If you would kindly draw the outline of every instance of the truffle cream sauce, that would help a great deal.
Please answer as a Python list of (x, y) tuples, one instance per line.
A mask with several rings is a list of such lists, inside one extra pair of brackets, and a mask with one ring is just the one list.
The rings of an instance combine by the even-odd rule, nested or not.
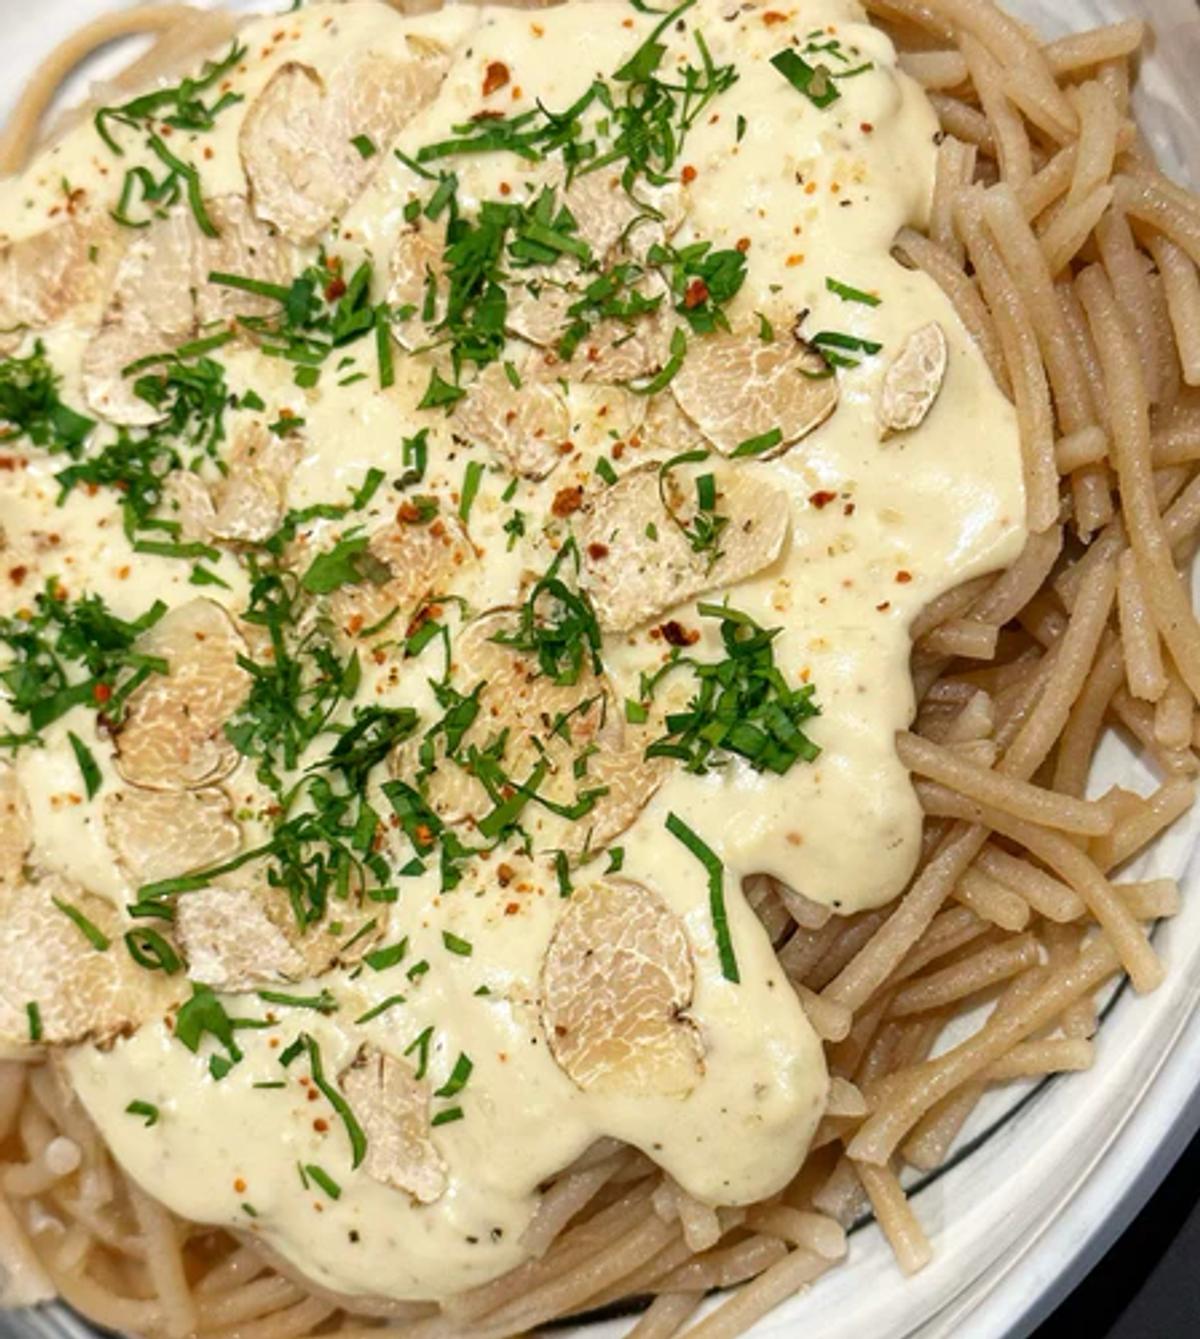
[[(844, 914), (893, 898), (912, 872), (919, 844), (919, 807), (891, 742), (913, 715), (908, 626), (925, 603), (956, 584), (1011, 563), (1024, 544), (1024, 501), (1015, 415), (939, 289), (889, 256), (897, 229), (923, 223), (931, 196), (936, 122), (926, 98), (897, 67), (891, 44), (850, 0), (809, 0), (768, 9), (701, 0), (665, 38), (675, 59), (701, 30), (717, 63), (733, 61), (740, 77), (690, 132), (683, 159), (694, 171), (677, 245), (697, 237), (748, 248), (748, 278), (728, 312), (736, 329), (756, 322), (755, 312), (811, 313), (807, 329), (841, 329), (884, 346), (840, 375), (841, 403), (831, 419), (778, 460), (736, 462), (791, 494), (791, 534), (778, 563), (727, 594), (764, 626), (780, 627), (775, 659), (789, 679), (813, 682), (822, 713), (810, 726), (822, 756), (777, 778), (735, 763), (701, 777), (675, 771), (623, 836), (624, 875), (655, 890), (682, 919), (696, 964), (693, 1016), (703, 1040), (705, 1075), (687, 1098), (621, 1098), (581, 1092), (553, 1062), (536, 1016), (539, 967), (562, 904), (552, 871), (541, 868), (518, 891), (498, 889), (493, 865), (478, 861), (459, 888), (441, 896), (434, 873), (404, 882), (383, 940), (411, 939), (406, 961), (387, 971), (323, 978), (343, 1006), (331, 1018), (239, 997), (226, 1001), (231, 1014), (274, 1019), (270, 1028), (238, 1034), (246, 1057), (220, 1082), (157, 1021), (106, 1051), (77, 1046), (65, 1062), (73, 1085), (125, 1169), (180, 1216), (254, 1234), (319, 1285), (347, 1294), (441, 1299), (519, 1264), (541, 1184), (605, 1135), (641, 1148), (694, 1196), (715, 1204), (749, 1203), (779, 1190), (797, 1171), (825, 1102), (827, 1081), (820, 1045), (740, 888), (742, 877), (764, 871)], [(410, 33), (435, 38), (456, 53), (440, 94), (405, 126), (396, 145), (410, 155), (483, 108), (563, 107), (626, 60), (658, 20), (627, 5), (602, 0), (539, 11), (470, 7), (405, 19), (382, 5), (313, 6), (246, 26), (247, 57), (230, 82), (247, 100), (221, 114), (201, 167), (207, 196), (245, 190), (236, 137), (247, 106), (279, 64), (294, 59), (325, 71), (356, 48), (403, 52)], [(364, 1038), (397, 1055), (431, 1026), (430, 1082), (443, 1085), (461, 1052), (475, 1062), (459, 1120), (431, 1131), (450, 1173), (446, 1194), (426, 1207), (354, 1170), (341, 1122), (278, 1065), (281, 1050), (303, 1029), (320, 1041), (328, 1073), (338, 1073)], [(20, 590), (4, 582), (4, 612), (15, 610), (53, 574), (73, 592), (96, 591), (123, 617), (212, 593), (236, 614), (247, 598), (245, 575), (228, 555), (217, 566), (231, 592), (188, 585), (188, 565), (130, 551), (111, 494), (77, 491), (56, 507), (55, 461), (32, 454), (0, 477), (6, 564), (28, 569)], [(342, 500), (372, 466), (398, 474), (400, 440), (430, 427), (429, 491), (456, 502), (466, 461), (486, 457), (452, 441), (442, 414), (416, 411), (429, 367), (396, 349), (396, 384), (296, 389), (286, 363), (222, 349), (229, 385), (305, 418), (304, 454), (290, 483), (290, 506)], [(545, 518), (557, 489), (589, 480), (629, 410), (623, 394), (573, 386), (573, 454), (541, 484), (522, 481), (511, 504), (500, 501), (509, 476), (489, 468), (469, 520), (481, 561), (464, 569), (455, 589), (475, 611), (519, 600), (522, 581), (545, 569), (563, 529), (536, 526), (510, 550), (502, 526), (513, 505)], [(133, 893), (106, 846), (97, 803), (84, 802), (66, 731), (85, 738), (113, 788), (112, 744), (76, 709), (18, 762), (34, 811), (35, 856), (123, 906)], [(85, 121), (3, 188), (0, 232), (15, 238), (44, 228), (65, 180), (110, 206), (137, 148), (118, 166)], [(941, 395), (920, 429), (881, 443), (875, 417), (882, 375), (906, 336), (931, 320), (942, 324), (951, 354)], [(378, 175), (342, 221), (337, 252), (375, 258), (379, 300), (404, 205), (424, 183), (382, 146)], [(820, 111), (774, 70), (770, 56), (819, 29), (871, 67), (840, 84), (841, 101)], [(702, 867), (663, 826), (673, 810), (721, 856), (740, 984), (721, 977)], [(409, 705), (436, 719), (428, 680), (440, 671), (437, 641), (416, 659), (365, 673), (360, 700)], [(464, 207), (538, 171), (498, 153), (452, 160)], [(604, 642), (619, 695), (635, 695), (638, 672), (661, 662), (664, 645), (643, 629)], [(71, 404), (82, 404), (79, 362), (89, 329), (62, 327), (43, 336)], [(718, 656), (716, 629), (687, 603), (673, 615), (703, 633), (694, 655)], [(337, 1202), (301, 1182), (297, 1164), (320, 1164), (342, 1187)], [(878, 295), (878, 307), (845, 302), (826, 289), (827, 276)], [(225, 786), (251, 809), (259, 799), (245, 765)], [(499, 60), (511, 74), (507, 87), (483, 99), (482, 73)], [(387, 520), (396, 502), (385, 487), (357, 523)], [(406, 1000), (363, 1026), (348, 1022), (396, 992)], [(153, 1129), (125, 1110), (135, 1100), (161, 1108)], [(472, 943), (470, 957), (447, 951), (443, 931)], [(632, 435), (621, 467), (654, 447)], [(577, 887), (606, 867), (604, 855), (574, 876)], [(314, 533), (314, 549), (341, 527)]]

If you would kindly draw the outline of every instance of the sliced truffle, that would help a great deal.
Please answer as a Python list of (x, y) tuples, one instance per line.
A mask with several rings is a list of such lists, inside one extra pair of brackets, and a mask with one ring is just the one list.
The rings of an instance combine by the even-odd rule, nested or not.
[(178, 942), (188, 964), (189, 978), (218, 990), (236, 992), (274, 983), (295, 982), (318, 976), (340, 964), (356, 963), (379, 938), (378, 928), (363, 932), (369, 919), (357, 912), (338, 916), (339, 933), (333, 935), (327, 922), (303, 930), (298, 924), (287, 897), (265, 885), (213, 886), (178, 896), (174, 921)]
[(241, 196), (224, 196), (205, 203), (219, 237), (207, 237), (186, 204), (177, 205), (139, 234), (120, 261), (100, 329), (83, 352), (83, 380), (90, 408), (116, 423), (145, 426), (160, 420), (164, 411), (134, 393), (136, 377), (124, 375), (126, 367), (149, 355), (169, 352), (196, 332), (198, 325), (237, 314), (256, 315), (272, 309), (274, 304), (260, 296), (208, 283), (212, 271), (225, 271), (268, 282), (286, 283), (290, 270), (287, 253), (273, 232), (254, 219)]
[(262, 316), (274, 314), (279, 304), (270, 297), (210, 282), (209, 275), (214, 272), (237, 275), (286, 287), (292, 279), (290, 249), (280, 239), (274, 229), (263, 224), (243, 195), (225, 195), (206, 202), (206, 209), (219, 235), (212, 239), (194, 228), (192, 232), (194, 263), (193, 281), (196, 291), (196, 316), (200, 325), (229, 320), (238, 316)]
[(692, 340), (681, 367), (669, 387), (680, 407), (720, 453), (731, 456), (741, 444), (779, 432), (776, 444), (760, 453), (759, 459), (781, 454), (822, 423), (834, 410), (838, 401), (838, 383), (819, 354), (802, 341), (783, 339), (765, 342), (756, 335), (718, 333)]
[(501, 364), (492, 364), (485, 369), (472, 385), (465, 399), (457, 405), (451, 421), (452, 431), (465, 439), (483, 444), (512, 471), (530, 479), (541, 479), (553, 470), (569, 445), (570, 424), (567, 405), (559, 387), (552, 383), (526, 380), (514, 388)]
[(6, 762), (0, 764), (0, 885), (13, 885), (20, 881), (32, 841), (31, 817), (27, 799), (14, 767)]
[(96, 246), (105, 257), (117, 249), (111, 243), (111, 225), (86, 216), (66, 220), (40, 232), (0, 246), (0, 353), (14, 350), (25, 330), (42, 330), (62, 320), (72, 309), (96, 299), (106, 276), (106, 267), (92, 258)]
[(679, 228), (685, 213), (685, 192), (678, 183), (668, 183), (658, 188), (639, 183), (636, 199), (624, 188), (620, 172), (602, 169), (577, 174), (561, 195), (561, 201), (575, 219), (579, 234), (591, 247), (594, 259), (602, 265), (618, 255), (642, 258), (653, 243), (665, 241)]
[(707, 590), (730, 587), (758, 573), (778, 559), (787, 535), (791, 509), (787, 494), (749, 471), (725, 466), (706, 471), (714, 476), (716, 491), (714, 518), (726, 518), (712, 550), (697, 552), (681, 527), (691, 527), (696, 515), (695, 492), (686, 489), (676, 471), (661, 479), (658, 465), (637, 466), (611, 486), (589, 495), (578, 529), (583, 560), (583, 580), (604, 630), (624, 632)]
[(214, 509), (209, 528), (215, 538), (232, 542), (255, 543), (264, 541), (278, 529), (285, 513), (288, 484), (300, 454), (299, 442), (294, 434), (283, 436), (272, 433), (259, 421), (253, 420), (239, 427), (222, 477), (212, 491)]
[(152, 675), (130, 698), (126, 715), (117, 733), (117, 767), (124, 779), (132, 785), (167, 791), (194, 789), (214, 784), (233, 771), (239, 756), (226, 737), (223, 728), (249, 692), (250, 676), (237, 661), (245, 645), (225, 610), (210, 600), (196, 599), (171, 611), (135, 643), (138, 653), (166, 660), (168, 673)]
[(241, 827), (233, 817), (231, 801), (224, 791), (216, 787), (189, 791), (154, 791), (132, 788), (119, 790), (107, 795), (103, 803), (104, 824), (110, 848), (135, 886), (208, 868), (237, 855), (242, 842)]
[[(505, 775), (523, 781), (538, 771), (537, 793), (556, 804), (572, 805), (585, 791), (603, 791), (585, 814), (568, 820), (533, 801), (522, 818), (538, 850), (564, 850), (572, 856), (601, 850), (632, 822), (662, 782), (664, 763), (643, 761), (644, 742), (623, 726), (609, 682), (586, 667), (574, 685), (562, 685), (540, 672), (534, 657), (494, 638), (512, 633), (518, 624), (514, 610), (490, 610), (469, 624), (454, 640), (454, 677), (461, 692), (479, 691), (480, 711), (459, 745), (460, 757), (473, 745), (483, 750), (504, 741), (500, 759)], [(424, 785), (432, 808), (445, 822), (479, 821), (493, 809), (494, 801), (482, 782), (469, 770), (440, 752)], [(403, 743), (390, 760), (393, 774), (409, 781), (418, 772), (420, 739)]]
[(442, 277), (442, 258), (445, 246), (445, 228), (441, 225), (421, 220), (401, 232), (393, 247), (390, 265), (391, 272), (388, 299), (393, 308), (411, 308), (413, 313), (404, 319), (393, 321), (392, 330), (401, 346), (411, 350), (431, 341), (430, 328), (437, 320), (436, 305), (433, 320), (425, 320), (425, 308), (431, 276), (434, 282), (435, 304), (437, 295), (445, 292)]
[[(401, 127), (435, 95), (448, 66), (448, 52), (427, 39), (409, 38), (409, 56), (403, 59), (381, 51), (356, 52), (323, 76), (310, 66), (291, 61), (277, 69), (247, 111), (239, 136), (239, 145), (256, 213), (298, 243), (308, 242), (329, 227), (368, 185)], [(375, 148), (375, 153), (363, 154), (354, 142), (365, 137)]]
[(84, 350), (82, 366), (85, 394), (90, 408), (113, 422), (144, 426), (160, 420), (164, 411), (134, 393), (134, 378), (124, 376), (124, 368), (150, 354), (166, 352), (192, 335), (195, 318), (195, 255), (198, 230), (188, 207), (180, 204), (139, 234), (122, 257), (100, 329)]
[[(0, 1047), (22, 1049), (33, 1043), (30, 1005), (35, 1005), (42, 1045), (66, 1045), (88, 1040), (104, 1045), (163, 1012), (179, 995), (176, 979), (138, 966), (122, 944), (119, 917), (111, 904), (56, 874), (47, 874), (0, 890)], [(108, 943), (107, 949), (99, 949), (61, 907), (75, 909)]]
[(372, 534), (366, 551), (375, 562), (368, 579), (339, 587), (330, 597), (330, 613), (336, 628), (346, 639), (371, 642), (403, 640), (410, 620), (425, 600), (446, 589), (460, 570), (475, 559), (475, 552), (461, 523), (453, 516), (437, 516), (430, 521), (398, 520)]
[(427, 1082), (417, 1079), (410, 1065), (366, 1043), (359, 1050), (352, 1064), (339, 1075), (340, 1085), (366, 1136), (367, 1146), (362, 1168), (375, 1180), (409, 1194), (419, 1203), (430, 1204), (442, 1197), (447, 1185), (447, 1168), (431, 1139), (429, 1111), (430, 1090)]
[(663, 458), (706, 446), (705, 438), (698, 427), (680, 408), (673, 395), (667, 390), (649, 397), (645, 415), (639, 431), (640, 446), (645, 450)]
[(571, 1080), (585, 1091), (612, 1095), (685, 1097), (704, 1075), (703, 1052), (697, 1029), (687, 1014), (694, 991), (694, 964), (682, 922), (653, 891), (630, 880), (595, 881), (574, 891), (550, 939), (541, 972), (541, 1019), (552, 1055)]
[(895, 433), (910, 431), (920, 426), (932, 408), (939, 394), (946, 375), (948, 360), (948, 346), (942, 327), (936, 322), (930, 322), (910, 334), (884, 376), (878, 410), (880, 436), (885, 439)]
[(564, 258), (553, 265), (515, 272), (511, 275), (506, 318), (508, 331), (536, 346), (550, 348), (557, 347), (572, 319), (568, 309), (581, 298), (580, 283), (591, 276), (581, 274), (578, 263), (573, 259)]

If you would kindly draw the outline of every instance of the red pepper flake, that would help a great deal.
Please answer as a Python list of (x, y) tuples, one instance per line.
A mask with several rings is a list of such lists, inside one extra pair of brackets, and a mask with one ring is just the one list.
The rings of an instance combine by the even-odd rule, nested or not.
[(819, 510), (823, 508), (836, 499), (837, 493), (826, 490), (820, 490), (810, 495), (808, 500), (810, 504)]
[(879, 612), (885, 612), (891, 608), (890, 601), (884, 601), (876, 605), (876, 610)]
[(487, 64), (482, 87), (483, 96), (488, 96), (494, 92), (506, 86), (510, 80), (510, 75), (507, 65), (499, 61), (494, 61)]
[(856, 504), (852, 502), (847, 502), (843, 508), (843, 514), (847, 517), (853, 516), (856, 509)]
[(581, 486), (568, 486), (559, 490), (555, 495), (551, 509), (555, 516), (564, 518), (579, 510), (583, 501), (583, 490)]
[(12, 583), (17, 586), (21, 585), (24, 581), (28, 573), (27, 567), (23, 565), (17, 565), (9, 570), (9, 578)]
[(775, 10), (768, 10), (763, 14), (762, 19), (765, 26), (773, 26), (787, 21), (787, 15)]
[(744, 254), (749, 251), (751, 244), (750, 238), (746, 237), (740, 237), (735, 244), (735, 249)]
[(786, 258), (786, 267), (796, 267), (803, 263), (805, 258), (803, 253), (793, 253)]
[(670, 620), (660, 626), (661, 635), (668, 644), (675, 647), (683, 647), (693, 645), (699, 640), (700, 634), (698, 630), (688, 629), (675, 620)]
[(689, 283), (684, 296), (684, 304), (687, 309), (692, 309), (704, 303), (709, 298), (709, 288), (701, 278), (694, 278)]
[(324, 1118), (316, 1118), (313, 1122), (313, 1127), (316, 1132), (323, 1134), (327, 1132), (329, 1128), (328, 1123)]
[(319, 1092), (314, 1088), (310, 1088), (307, 1092), (307, 1099), (309, 1102), (318, 1100), (319, 1096)]
[(608, 547), (602, 543), (598, 542), (592, 542), (587, 547), (588, 557), (594, 561), (600, 561), (608, 555), (609, 551)]
[(875, 128), (873, 124), (866, 121), (860, 122), (860, 130), (865, 134), (872, 134)]
[(241, 1194), (246, 1192), (247, 1184), (243, 1178), (239, 1177), (233, 1181), (233, 1188), (236, 1193)]
[(520, 909), (519, 903), (515, 902), (510, 902), (505, 905), (504, 914), (507, 916), (512, 916), (518, 914)]
[(511, 192), (512, 189), (510, 183), (502, 181), (499, 185), (499, 191), (502, 196), (508, 196)]
[(432, 829), (426, 824), (420, 823), (415, 826), (415, 833), (421, 846), (432, 846), (434, 839), (434, 835)]
[(681, 171), (681, 179), (684, 184), (689, 184), (697, 178), (697, 171), (695, 167), (691, 165), (684, 165)]
[(113, 690), (110, 685), (103, 683), (97, 683), (93, 688), (93, 698), (99, 704), (104, 704), (111, 700)]
[(420, 522), (422, 518), (421, 510), (410, 500), (405, 500), (399, 506), (396, 513), (396, 521), (401, 524), (415, 524)]
[(501, 887), (507, 887), (512, 881), (515, 876), (515, 872), (511, 866), (502, 862), (497, 867), (496, 872), (498, 881)]
[(475, 123), (499, 120), (504, 118), (504, 113), (498, 109), (483, 109), (471, 115), (470, 120)]
[(911, 572), (904, 570), (898, 570), (895, 576), (895, 581), (900, 584), (909, 584), (913, 579)]

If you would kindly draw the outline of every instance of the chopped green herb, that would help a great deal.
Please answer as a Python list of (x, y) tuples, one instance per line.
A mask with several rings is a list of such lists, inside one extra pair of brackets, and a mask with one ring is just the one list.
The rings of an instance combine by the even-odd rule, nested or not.
[(431, 1127), (436, 1127), (463, 1119), (463, 1112), (460, 1107), (454, 1106), (440, 1111), (433, 1116), (430, 1122)]
[(708, 876), (710, 913), (723, 977), (736, 984), (741, 979), (732, 943), (724, 897), (724, 867), (718, 856), (683, 820), (671, 811), (666, 818), (666, 827), (703, 865)]
[(827, 277), (825, 283), (827, 290), (845, 301), (862, 304), (871, 307), (878, 307), (882, 301), (879, 297), (840, 282), (832, 277)]
[(88, 800), (92, 799), (101, 787), (103, 778), (100, 769), (91, 752), (79, 737), (73, 732), (68, 732), (68, 739), (80, 770)]
[(450, 1075), (446, 1082), (434, 1092), (434, 1096), (442, 1098), (449, 1098), (457, 1095), (465, 1086), (473, 1070), (473, 1061), (464, 1053), (459, 1053)]
[(96, 951), (105, 951), (111, 946), (111, 941), (79, 908), (68, 902), (53, 896), (52, 902), (57, 909), (69, 918)]
[(305, 1034), (304, 1039), (309, 1058), (310, 1070), (313, 1082), (334, 1108), (342, 1121), (350, 1141), (352, 1152), (352, 1167), (357, 1169), (365, 1156), (367, 1145), (366, 1137), (344, 1096), (325, 1079), (319, 1045), (312, 1037)]
[(375, 155), (377, 151), (374, 143), (366, 134), (360, 134), (353, 137), (350, 142), (363, 159), (368, 159)]
[(341, 1188), (336, 1181), (318, 1165), (312, 1164), (307, 1164), (304, 1169), (309, 1179), (319, 1187), (331, 1200), (338, 1201), (342, 1193)]
[(731, 454), (732, 458), (756, 456), (777, 446), (783, 441), (782, 430), (777, 427), (763, 434), (746, 440), (740, 443)]
[(400, 963), (406, 955), (408, 947), (408, 940), (407, 936), (394, 944), (364, 955), (363, 961), (375, 972), (383, 971)]
[(434, 1028), (430, 1026), (424, 1029), (405, 1050), (403, 1054), (406, 1058), (416, 1052), (418, 1061), (415, 1077), (418, 1081), (424, 1078), (427, 1071), (430, 1047)]
[(841, 96), (827, 67), (823, 64), (811, 65), (790, 48), (784, 48), (771, 58), (771, 63), (785, 79), (819, 109), (826, 109)]
[(470, 957), (473, 953), (473, 946), (471, 942), (461, 938), (448, 931), (442, 931), (443, 944), (448, 951), (459, 956)]
[(138, 965), (147, 970), (161, 970), (167, 975), (173, 975), (181, 969), (183, 964), (175, 950), (160, 933), (145, 927), (138, 927), (125, 933), (124, 941), (130, 955)]
[(479, 490), (484, 471), (484, 466), (481, 462), (472, 460), (468, 462), (465, 471), (458, 510), (459, 517), (465, 522), (469, 520), (470, 513)]
[(375, 1019), (394, 1006), (406, 1002), (406, 996), (399, 994), (394, 994), (389, 996), (377, 1005), (367, 1011), (354, 1020), (356, 1025), (362, 1025)]
[(35, 1001), (28, 1001), (25, 1006), (27, 1017), (29, 1037), (30, 1041), (34, 1043), (39, 1042), (43, 1035), (43, 1027), (39, 1004)]
[(606, 484), (610, 486), (616, 483), (618, 477), (610, 461), (605, 457), (600, 457), (597, 461), (595, 468), (595, 472)]
[(266, 1003), (295, 1008), (312, 1010), (321, 1014), (327, 1015), (337, 1011), (338, 1007), (337, 1001), (328, 990), (324, 989), (317, 996), (298, 996), (273, 990), (261, 989), (256, 992), (258, 998)]
[(0, 442), (6, 445), (22, 438), (52, 453), (64, 453), (76, 458), (95, 424), (93, 420), (69, 408), (59, 397), (60, 377), (47, 359), (43, 343), (38, 339), (31, 354), (23, 358), (0, 358)]
[(134, 1100), (129, 1103), (125, 1109), (126, 1113), (144, 1118), (144, 1123), (147, 1128), (152, 1127), (158, 1123), (160, 1116), (159, 1108), (155, 1105), (141, 1100)]

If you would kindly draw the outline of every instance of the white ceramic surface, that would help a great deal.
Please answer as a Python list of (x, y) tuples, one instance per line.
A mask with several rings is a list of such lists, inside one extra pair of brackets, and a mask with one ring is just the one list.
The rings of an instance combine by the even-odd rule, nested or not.
[[(1155, 943), (1172, 969), (1163, 988), (1141, 1000), (1126, 988), (1113, 999), (1099, 1036), (1097, 1065), (1085, 1074), (991, 1096), (970, 1123), (950, 1166), (918, 1187), (913, 1203), (936, 1248), (934, 1264), (914, 1279), (903, 1279), (877, 1229), (868, 1224), (854, 1233), (850, 1260), (809, 1292), (788, 1302), (756, 1328), (761, 1339), (807, 1333), (830, 1339), (1022, 1339), (1091, 1267), (1157, 1186), (1200, 1123), (1200, 831), (1200, 818), (1175, 828), (1135, 873), (1183, 875), (1186, 907), (1177, 919), (1159, 927)], [(1200, 8), (1195, 0), (1008, 0), (1009, 8), (1051, 34), (1136, 15), (1152, 21), (1157, 39), (1143, 70), (1139, 99), (1143, 126), (1171, 172), (1200, 184), (1200, 100), (1193, 84), (1200, 65)], [(0, 0), (5, 65), (10, 77), (0, 91), (2, 118), (25, 70), (63, 34), (113, 5), (113, 0)], [(89, 1332), (60, 1310), (0, 1317), (0, 1335), (84, 1338)], [(1098, 780), (1147, 781), (1139, 762), (1113, 742), (1105, 750)], [(586, 1339), (617, 1339), (630, 1325), (614, 1319), (569, 1332)]]

